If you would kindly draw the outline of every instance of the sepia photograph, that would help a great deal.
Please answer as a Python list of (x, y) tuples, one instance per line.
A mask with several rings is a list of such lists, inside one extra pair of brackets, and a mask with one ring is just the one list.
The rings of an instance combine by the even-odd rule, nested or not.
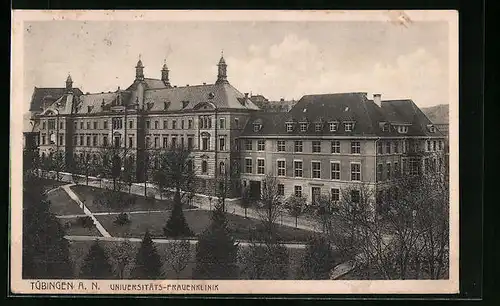
[(437, 293), (458, 293), (458, 13), (451, 11), (97, 11), (13, 11), (11, 131), (12, 195), (21, 205), (11, 206), (11, 288), (17, 293), (108, 294), (232, 294)]

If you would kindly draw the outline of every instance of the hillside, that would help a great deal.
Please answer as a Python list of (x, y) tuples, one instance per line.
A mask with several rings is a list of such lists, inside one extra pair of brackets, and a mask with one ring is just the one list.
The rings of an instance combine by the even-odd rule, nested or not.
[(440, 104), (442, 105), (431, 106), (433, 107), (421, 108), (421, 109), (424, 113), (433, 123), (438, 124), (448, 123), (449, 121), (449, 108), (448, 104)]

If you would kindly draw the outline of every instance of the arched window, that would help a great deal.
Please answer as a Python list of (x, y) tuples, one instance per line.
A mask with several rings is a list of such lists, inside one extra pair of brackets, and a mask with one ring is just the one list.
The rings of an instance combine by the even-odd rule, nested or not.
[(203, 160), (201, 164), (202, 173), (205, 174), (208, 172), (208, 168), (207, 161)]
[(224, 162), (220, 162), (219, 167), (219, 173), (222, 175), (226, 174), (225, 173), (225, 166)]

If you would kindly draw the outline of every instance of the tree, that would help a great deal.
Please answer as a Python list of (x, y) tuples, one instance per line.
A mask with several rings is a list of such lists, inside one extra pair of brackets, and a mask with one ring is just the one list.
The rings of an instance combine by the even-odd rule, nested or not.
[(252, 200), (251, 196), (250, 189), (249, 187), (245, 187), (242, 192), (242, 195), (241, 199), (240, 204), (244, 209), (245, 214), (245, 218), (247, 218), (247, 209), (251, 207), (252, 205)]
[(194, 236), (184, 216), (182, 208), (184, 197), (188, 198), (194, 192), (195, 178), (193, 162), (190, 156), (190, 151), (178, 146), (172, 146), (167, 150), (161, 151), (158, 155), (157, 159), (159, 166), (155, 172), (161, 171), (165, 177), (165, 186), (174, 190), (173, 207), (172, 212), (164, 228), (164, 234), (168, 237), (187, 237)]
[(75, 156), (74, 156), (72, 160), (70, 165), (69, 165), (72, 178), (73, 182), (78, 185), (82, 179), (82, 178), (80, 175), (81, 172), (80, 159)]
[(291, 195), (286, 201), (284, 207), (289, 213), (291, 216), (295, 217), (295, 224), (296, 228), (298, 225), (298, 217), (303, 214), (306, 207), (306, 202), (307, 202), (306, 198), (302, 197), (298, 197), (294, 195)]
[(212, 213), (212, 218), (211, 223), (199, 238), (196, 248), (196, 265), (193, 272), (193, 279), (236, 279), (238, 274), (238, 268), (236, 263), (237, 259), (238, 247), (230, 233), (225, 212), (223, 211), (222, 206), (218, 203)]
[(132, 262), (134, 258), (134, 247), (127, 239), (119, 244), (114, 244), (112, 248), (111, 247), (111, 252), (112, 256), (111, 257), (114, 262), (115, 268), (115, 273), (118, 278), (123, 279), (125, 278), (125, 271)]
[(25, 180), (23, 184), (23, 260), (22, 270), (23, 278), (30, 279), (60, 279), (73, 277), (73, 266), (70, 258), (68, 241), (64, 238), (65, 233), (63, 228), (57, 219), (49, 210), (50, 202), (46, 198), (41, 181), (33, 176), (25, 175)]
[(333, 215), (332, 217), (333, 212), (336, 208), (336, 201), (331, 195), (319, 194), (315, 202), (312, 206), (313, 212), (319, 219), (322, 225), (324, 233), (328, 233), (328, 230), (332, 228), (331, 224), (333, 220)]
[(112, 178), (113, 182), (113, 190), (117, 190), (117, 181), (120, 176), (121, 172), (122, 160), (122, 149), (118, 147), (108, 145), (102, 147), (99, 152), (101, 163), (99, 169), (99, 171), (102, 177), (108, 177)]
[(29, 172), (30, 172), (37, 176), (38, 172), (38, 170), (40, 167), (40, 159), (39, 152), (37, 148), (24, 148), (23, 151), (23, 169), (24, 173)]
[(109, 262), (109, 258), (108, 256), (97, 239), (92, 245), (84, 261), (80, 271), (80, 278), (85, 279), (112, 279), (114, 278), (112, 266)]
[(174, 241), (168, 244), (166, 252), (166, 261), (169, 266), (175, 273), (177, 279), (179, 279), (181, 272), (186, 268), (189, 263), (191, 259), (191, 249), (190, 244), (188, 240), (182, 240), (178, 241)]
[(159, 279), (163, 276), (162, 269), (162, 264), (161, 259), (153, 242), (150, 235), (149, 231), (146, 231), (140, 247), (137, 252), (134, 268), (132, 270), (131, 277), (135, 279)]
[(240, 259), (242, 266), (242, 274), (245, 278), (252, 279), (271, 279), (275, 280), (282, 279), (287, 279), (289, 272), (289, 253), (287, 247), (277, 242), (270, 241), (263, 243), (254, 242), (245, 249), (243, 250)]
[(335, 267), (335, 260), (330, 242), (323, 237), (319, 236), (320, 237), (314, 237), (309, 240), (307, 244), (302, 262), (299, 268), (298, 274), (301, 279), (330, 279), (330, 271)]
[(64, 171), (65, 169), (65, 154), (63, 150), (59, 149), (55, 150), (51, 150), (51, 151), (47, 160), (46, 161), (46, 166), (48, 170), (55, 171), (56, 173), (56, 180), (60, 181), (60, 172)]
[(280, 214), (282, 209), (282, 205), (283, 197), (279, 194), (278, 181), (274, 176), (267, 174), (262, 183), (262, 187), (261, 198), (258, 202), (258, 212), (263, 224), (266, 235), (265, 240), (276, 240), (276, 221)]
[(128, 187), (128, 192), (130, 195), (131, 191), (131, 188), (134, 181), (134, 177), (135, 169), (130, 156), (129, 158), (124, 161), (124, 171), (122, 171), (121, 175), (121, 179)]

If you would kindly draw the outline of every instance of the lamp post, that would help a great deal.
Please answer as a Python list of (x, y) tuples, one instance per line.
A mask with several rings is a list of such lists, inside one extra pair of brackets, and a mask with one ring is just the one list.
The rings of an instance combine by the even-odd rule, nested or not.
[(56, 154), (55, 158), (56, 162), (56, 180), (59, 180), (59, 168), (61, 164), (61, 162), (59, 159), (61, 158), (59, 150), (59, 114), (60, 116), (59, 109), (58, 109), (60, 105), (59, 103), (56, 103), (54, 109), (56, 113), (56, 137), (55, 142), (56, 146), (56, 150), (55, 154)]

